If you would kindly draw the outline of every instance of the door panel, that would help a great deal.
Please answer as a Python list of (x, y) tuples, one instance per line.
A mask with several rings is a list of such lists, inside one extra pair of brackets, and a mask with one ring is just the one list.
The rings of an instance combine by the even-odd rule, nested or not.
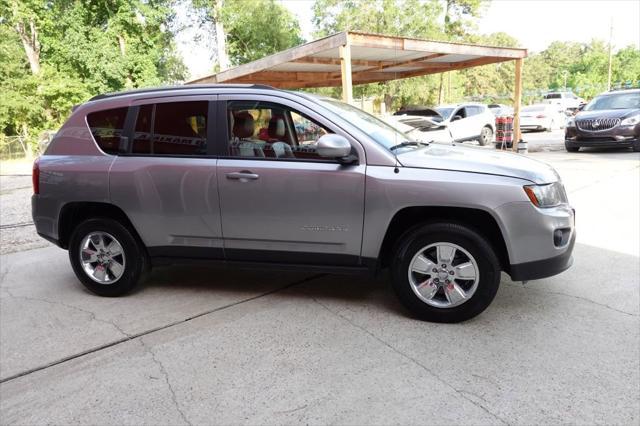
[[(361, 248), (364, 200), (365, 165), (347, 166), (329, 163), (267, 160), (219, 159), (217, 170), (226, 256), (230, 259), (262, 261), (280, 261), (290, 263), (315, 263), (356, 264)], [(228, 175), (239, 172), (254, 176), (248, 179)]]
[(180, 251), (179, 247), (194, 247), (203, 248), (202, 256), (222, 257), (222, 238), (217, 190), (216, 159), (212, 158), (129, 157), (120, 155), (114, 163), (110, 175), (110, 188), (112, 202), (124, 210), (152, 254), (190, 257)]
[(304, 105), (274, 96), (220, 95), (219, 111), (224, 110), (224, 122), (228, 126), (218, 151), (221, 155), (218, 162), (217, 174), (225, 255), (228, 259), (313, 264), (354, 265), (359, 263), (364, 212), (365, 173), (366, 169), (362, 147), (346, 134), (353, 147), (352, 151), (359, 159), (355, 165), (343, 166), (332, 160), (322, 159), (317, 153), (315, 146), (318, 137), (327, 132), (344, 134), (329, 121)]
[(223, 258), (223, 248), (216, 168), (217, 159), (210, 155), (214, 150), (214, 130), (217, 124), (215, 96), (177, 97), (140, 100), (131, 107), (130, 120), (126, 132), (129, 140), (128, 153), (116, 157), (110, 172), (110, 196), (113, 203), (118, 206), (127, 214), (152, 256), (203, 257)]

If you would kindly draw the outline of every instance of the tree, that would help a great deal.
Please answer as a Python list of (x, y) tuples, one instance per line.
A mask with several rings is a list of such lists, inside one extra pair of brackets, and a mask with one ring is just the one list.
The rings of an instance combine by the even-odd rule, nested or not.
[[(438, 22), (442, 12), (442, 5), (439, 1), (401, 0), (316, 0), (313, 7), (316, 36), (320, 37), (346, 30), (354, 30), (411, 37), (435, 39), (441, 38), (442, 31)], [(390, 110), (394, 103), (398, 105), (426, 102), (433, 100), (434, 76), (426, 76), (405, 80), (355, 86), (354, 97), (375, 95), (383, 97), (386, 108)]]
[(127, 88), (175, 82), (184, 79), (185, 68), (176, 53), (170, 28), (173, 16), (170, 0), (113, 0), (101, 2), (84, 2), (77, 0), (59, 0), (52, 2), (29, 0), (0, 0), (0, 67), (2, 98), (0, 105), (0, 133), (5, 134), (19, 134), (33, 142), (40, 131), (57, 127), (65, 119), (73, 105), (85, 101), (93, 94)]
[[(200, 19), (215, 25), (218, 44), (217, 59), (224, 58), (225, 54), (223, 49), (219, 42), (221, 38), (226, 38), (226, 48), (230, 63), (236, 65), (252, 61), (303, 43), (301, 32), (298, 21), (285, 7), (273, 0), (224, 0), (224, 4), (218, 0), (193, 0), (193, 7), (200, 12)], [(219, 34), (221, 27), (224, 32)]]

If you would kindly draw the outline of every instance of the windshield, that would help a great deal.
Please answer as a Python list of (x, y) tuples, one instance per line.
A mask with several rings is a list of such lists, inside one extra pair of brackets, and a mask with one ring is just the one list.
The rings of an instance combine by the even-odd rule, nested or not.
[(446, 120), (447, 119), (448, 119), (454, 110), (454, 108), (450, 108), (438, 107), (434, 109)]
[(562, 98), (561, 94), (557, 93), (553, 94), (548, 94), (544, 96), (544, 99), (560, 99)]
[(636, 92), (632, 93), (607, 94), (595, 98), (583, 109), (587, 111), (598, 110), (623, 109), (633, 109), (640, 108), (640, 92)]
[(390, 125), (367, 113), (351, 105), (338, 101), (324, 98), (317, 100), (322, 104), (354, 125), (364, 132), (378, 143), (388, 149), (410, 140), (408, 136)]

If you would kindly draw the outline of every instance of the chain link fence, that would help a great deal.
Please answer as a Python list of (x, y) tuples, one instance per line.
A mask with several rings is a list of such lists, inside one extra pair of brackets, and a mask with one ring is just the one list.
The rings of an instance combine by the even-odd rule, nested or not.
[(9, 160), (32, 157), (34, 154), (32, 146), (27, 139), (21, 136), (5, 136), (0, 134), (0, 160)]
[(46, 148), (55, 135), (56, 131), (46, 131), (41, 133), (36, 142), (31, 138), (27, 138), (23, 136), (8, 136), (0, 134), (0, 161), (22, 159), (30, 159), (42, 153)]

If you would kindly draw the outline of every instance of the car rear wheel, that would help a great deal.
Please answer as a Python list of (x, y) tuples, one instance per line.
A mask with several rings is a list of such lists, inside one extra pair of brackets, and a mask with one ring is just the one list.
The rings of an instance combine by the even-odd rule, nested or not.
[(493, 139), (493, 130), (488, 126), (484, 126), (482, 130), (479, 138), (478, 141), (481, 146), (483, 146), (487, 145), (491, 143)]
[(466, 227), (452, 223), (436, 223), (421, 226), (408, 232), (402, 237), (394, 255), (392, 271), (394, 289), (401, 303), (415, 316), (420, 319), (435, 322), (454, 323), (469, 319), (479, 314), (486, 309), (494, 298), (498, 289), (500, 280), (500, 268), (498, 260), (490, 244), (478, 233)]
[(71, 236), (68, 250), (71, 264), (76, 275), (83, 285), (92, 292), (102, 296), (119, 296), (127, 293), (133, 289), (140, 279), (148, 263), (144, 249), (128, 229), (117, 221), (107, 218), (95, 218), (84, 221), (76, 227)]

